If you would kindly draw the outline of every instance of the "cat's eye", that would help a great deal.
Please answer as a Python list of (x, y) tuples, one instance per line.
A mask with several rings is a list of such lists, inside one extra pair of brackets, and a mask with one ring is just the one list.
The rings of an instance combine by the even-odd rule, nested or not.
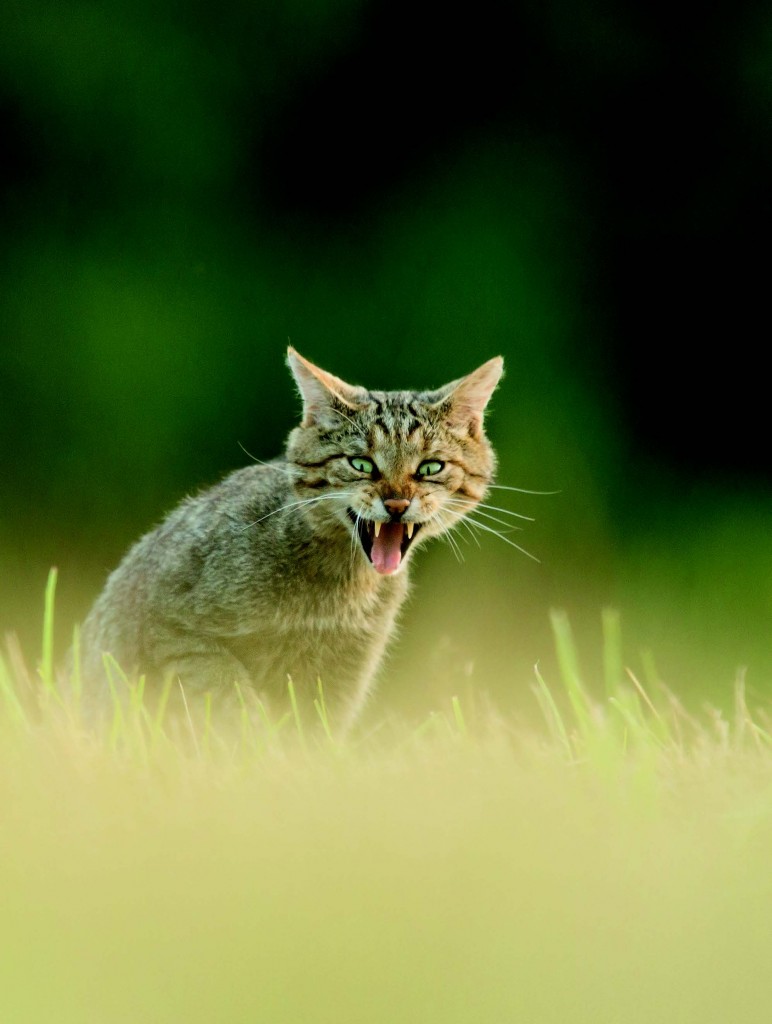
[(349, 461), (352, 467), (359, 472), (369, 474), (373, 472), (374, 468), (374, 464), (371, 459), (364, 457), (350, 457)]
[(430, 476), (438, 474), (444, 467), (444, 463), (438, 460), (426, 460), (419, 465), (417, 472), (419, 476)]

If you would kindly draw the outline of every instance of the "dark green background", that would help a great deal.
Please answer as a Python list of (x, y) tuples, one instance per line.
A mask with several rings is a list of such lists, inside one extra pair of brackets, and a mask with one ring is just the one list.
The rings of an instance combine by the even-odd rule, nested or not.
[(496, 502), (537, 518), (516, 539), (541, 559), (538, 565), (491, 536), (459, 566), (446, 545), (424, 552), (389, 685), (395, 694), (417, 684), (428, 703), (468, 685), (520, 697), (537, 661), (551, 670), (548, 608), (569, 609), (591, 672), (600, 662), (600, 608), (621, 609), (630, 666), (641, 672), (640, 649), (652, 650), (661, 674), (677, 690), (724, 702), (740, 665), (758, 694), (772, 688), (772, 558), (768, 408), (769, 281), (772, 18), (763, 5), (718, 4), (695, 16), (661, 4), (477, 3), (470, 10), (360, 2), (204, 3), (31, 3), (5, 3), (0, 19), (0, 128), (3, 132), (0, 395), (0, 628), (17, 630), (34, 659), (47, 569), (60, 567), (60, 643), (131, 541), (188, 492), (247, 461), (239, 443), (260, 459), (277, 454), (299, 408), (283, 359), (286, 342), (349, 381), (382, 388), (439, 385), (501, 352), (508, 370), (488, 417), (505, 484), (561, 492), (548, 498), (496, 492)]

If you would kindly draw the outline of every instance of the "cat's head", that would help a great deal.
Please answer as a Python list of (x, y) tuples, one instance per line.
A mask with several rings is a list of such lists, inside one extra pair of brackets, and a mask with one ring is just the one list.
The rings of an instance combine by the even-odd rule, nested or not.
[(387, 576), (402, 568), (412, 547), (451, 528), (482, 500), (495, 470), (495, 456), (483, 430), (483, 412), (504, 370), (502, 357), (493, 358), (465, 377), (432, 391), (373, 391), (351, 385), (317, 367), (289, 347), (287, 359), (304, 402), (302, 423), (289, 435), (287, 451), (303, 513), (326, 532), (344, 529), (376, 571)]

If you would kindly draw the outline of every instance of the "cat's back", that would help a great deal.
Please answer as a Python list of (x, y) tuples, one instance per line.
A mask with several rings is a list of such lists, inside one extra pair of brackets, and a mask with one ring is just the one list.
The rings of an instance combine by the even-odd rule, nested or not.
[[(212, 486), (184, 499), (158, 524), (135, 543), (109, 579), (105, 594), (109, 592), (110, 585), (123, 581), (139, 588), (147, 588), (161, 575), (183, 571), (186, 563), (221, 548), (232, 551), (235, 546), (246, 546), (247, 538), (239, 545), (239, 538), (259, 523), (267, 523), (289, 500), (291, 490), (285, 461), (277, 459), (273, 462), (249, 466), (236, 470)], [(265, 536), (265, 529), (257, 534), (251, 532), (248, 540), (251, 545), (256, 537)]]
[(148, 619), (181, 612), (191, 613), (199, 603), (209, 611), (214, 593), (238, 594), (240, 576), (252, 576), (254, 562), (267, 564), (260, 556), (260, 547), (267, 551), (278, 542), (284, 517), (276, 513), (292, 500), (286, 460), (279, 460), (248, 466), (234, 471), (214, 485), (184, 499), (161, 522), (135, 542), (110, 576), (82, 626), (85, 651), (111, 650), (121, 663), (131, 665), (141, 659), (141, 637)]

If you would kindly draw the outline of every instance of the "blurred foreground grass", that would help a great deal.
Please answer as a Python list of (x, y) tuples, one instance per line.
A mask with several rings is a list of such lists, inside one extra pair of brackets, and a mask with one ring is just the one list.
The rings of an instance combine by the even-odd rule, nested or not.
[(253, 707), (232, 715), (165, 716), (135, 688), (103, 729), (86, 728), (68, 681), (56, 681), (52, 575), (48, 589), (41, 656), (35, 669), (10, 639), (0, 661), (0, 797), (3, 819), (0, 867), (4, 884), (0, 939), (0, 1015), (13, 1022), (411, 1022), (760, 1022), (769, 1020), (772, 944), (772, 737), (766, 709), (749, 709), (739, 677), (733, 716), (684, 708), (653, 676), (641, 682), (625, 671), (616, 615), (603, 614), (604, 699), (591, 699), (580, 671), (567, 617), (551, 617), (561, 678), (532, 680), (544, 724), (529, 727), (454, 699), (418, 726), (397, 719), (338, 743), (320, 723), (288, 715), (270, 722)]

